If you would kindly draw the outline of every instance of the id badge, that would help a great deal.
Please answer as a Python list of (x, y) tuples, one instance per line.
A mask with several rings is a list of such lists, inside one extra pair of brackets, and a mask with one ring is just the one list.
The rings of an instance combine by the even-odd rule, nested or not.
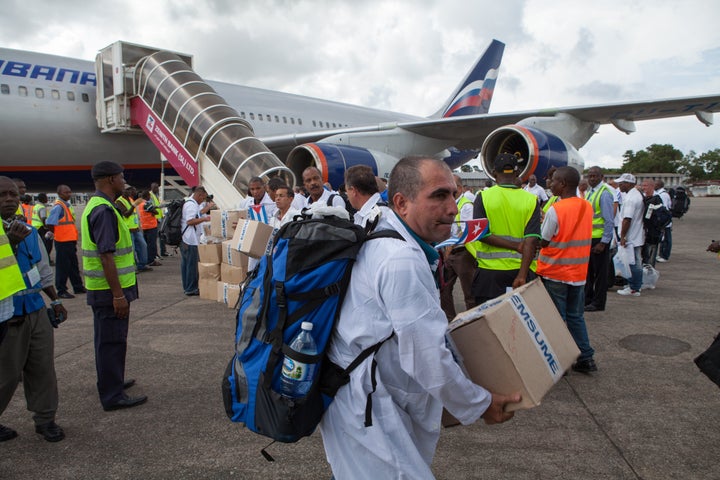
[(40, 282), (41, 278), (37, 266), (34, 266), (34, 267), (26, 273), (30, 286), (33, 286)]

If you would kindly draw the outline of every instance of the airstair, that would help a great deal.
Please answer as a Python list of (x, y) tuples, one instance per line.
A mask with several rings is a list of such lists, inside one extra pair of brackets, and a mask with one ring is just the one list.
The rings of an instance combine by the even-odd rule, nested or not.
[(249, 180), (253, 177), (269, 178), (279, 176), (289, 185), (295, 186), (295, 175), (254, 134), (251, 126), (206, 83), (192, 70), (192, 56), (123, 42), (117, 42), (100, 51), (96, 59), (97, 87), (97, 123), (103, 133), (134, 133), (147, 135), (170, 164), (190, 186), (201, 184), (215, 196), (214, 200), (222, 208), (235, 208), (247, 194)]

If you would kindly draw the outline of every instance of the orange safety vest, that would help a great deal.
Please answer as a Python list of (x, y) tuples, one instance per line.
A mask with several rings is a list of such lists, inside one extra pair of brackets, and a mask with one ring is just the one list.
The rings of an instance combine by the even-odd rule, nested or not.
[(57, 242), (63, 242), (78, 241), (78, 232), (75, 223), (75, 219), (71, 209), (60, 199), (56, 199), (55, 205), (60, 205), (64, 211), (63, 217), (59, 219), (58, 224), (54, 226), (54, 240)]
[(145, 202), (141, 202), (136, 208), (138, 212), (140, 219), (140, 225), (142, 230), (147, 230), (157, 228), (158, 224), (157, 219), (155, 215), (146, 211), (144, 207)]
[(557, 200), (553, 205), (558, 218), (558, 233), (552, 237), (548, 246), (541, 249), (538, 259), (537, 274), (546, 278), (563, 282), (581, 282), (586, 280), (592, 239), (592, 226), (593, 210), (590, 202), (578, 197)]
[(29, 205), (27, 204), (21, 203), (21, 207), (23, 211), (23, 214), (25, 218), (28, 225), (32, 225), (33, 209), (33, 205)]

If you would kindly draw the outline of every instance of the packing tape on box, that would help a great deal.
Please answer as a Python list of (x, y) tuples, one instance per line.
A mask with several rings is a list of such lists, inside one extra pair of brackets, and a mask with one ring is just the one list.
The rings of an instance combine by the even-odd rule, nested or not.
[(221, 213), (220, 217), (221, 229), (221, 233), (224, 238), (227, 238), (229, 229), (228, 226), (228, 215), (227, 211), (223, 210)]
[(543, 359), (546, 366), (547, 367), (554, 382), (558, 381), (564, 373), (560, 365), (559, 360), (542, 329), (520, 294), (515, 294), (510, 297), (510, 302), (520, 319), (537, 350)]

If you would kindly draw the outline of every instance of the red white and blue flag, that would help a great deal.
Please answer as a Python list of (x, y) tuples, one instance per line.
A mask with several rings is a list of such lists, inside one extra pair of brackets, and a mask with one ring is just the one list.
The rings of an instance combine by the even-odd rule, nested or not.
[(259, 222), (269, 224), (269, 219), (266, 210), (262, 204), (256, 205), (251, 205), (248, 210), (248, 217), (250, 220), (254, 220)]
[(453, 236), (435, 246), (435, 249), (438, 249), (449, 246), (462, 245), (482, 239), (489, 234), (489, 222), (487, 218), (483, 218), (479, 219), (474, 219), (467, 221), (454, 222)]

